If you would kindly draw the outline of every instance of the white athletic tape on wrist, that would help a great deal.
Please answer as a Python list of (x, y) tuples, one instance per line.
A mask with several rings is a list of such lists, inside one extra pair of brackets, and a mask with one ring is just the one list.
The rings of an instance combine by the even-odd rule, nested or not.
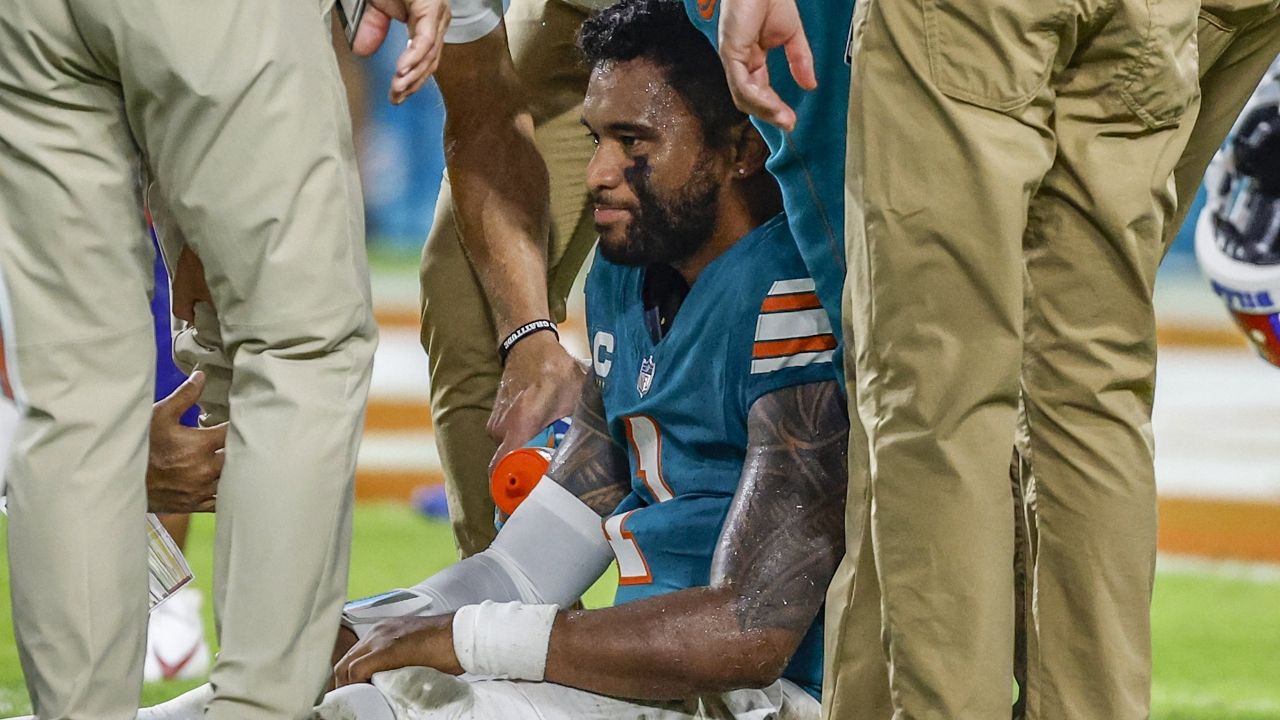
[(571, 605), (597, 580), (615, 557), (601, 529), (601, 518), (574, 495), (549, 478), (543, 478), (506, 523), (489, 549), (463, 560), (413, 586), (346, 604), (342, 622), (362, 639), (372, 624), (389, 617), (442, 615), (488, 599), (497, 602), (516, 601), (534, 604)]
[(468, 605), (458, 610), (453, 621), (454, 648), (460, 665), (470, 674), (503, 679), (543, 681), (552, 628), (558, 609), (556, 605), (531, 605), (518, 602), (499, 603), (485, 601), (477, 605)]

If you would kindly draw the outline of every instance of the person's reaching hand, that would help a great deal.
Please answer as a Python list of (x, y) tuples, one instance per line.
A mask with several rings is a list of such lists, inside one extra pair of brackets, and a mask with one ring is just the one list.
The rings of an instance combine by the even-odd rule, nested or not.
[(733, 99), (738, 108), (787, 131), (794, 129), (796, 118), (795, 111), (783, 101), (772, 87), (767, 64), (767, 51), (783, 46), (794, 79), (804, 89), (813, 91), (817, 86), (812, 53), (804, 31), (795, 0), (723, 0), (719, 20), (719, 51)]
[(443, 37), (451, 19), (449, 0), (370, 0), (351, 47), (357, 55), (368, 56), (377, 51), (386, 39), (392, 19), (403, 22), (409, 30), (409, 42), (396, 62), (396, 74), (390, 89), (390, 101), (398, 105), (420, 89), (437, 67), (444, 43)]

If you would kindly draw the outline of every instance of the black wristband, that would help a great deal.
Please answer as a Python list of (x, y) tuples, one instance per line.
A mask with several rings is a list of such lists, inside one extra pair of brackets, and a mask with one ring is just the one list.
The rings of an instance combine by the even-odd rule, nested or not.
[(539, 319), (525, 324), (512, 331), (500, 344), (498, 349), (501, 361), (504, 365), (512, 348), (521, 340), (537, 332), (548, 331), (554, 334), (558, 341), (559, 337), (556, 325), (551, 320)]

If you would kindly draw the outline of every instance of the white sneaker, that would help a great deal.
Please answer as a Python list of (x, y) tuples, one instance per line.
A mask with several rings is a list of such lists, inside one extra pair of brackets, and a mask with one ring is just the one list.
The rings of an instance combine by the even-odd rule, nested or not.
[(144, 681), (202, 678), (208, 673), (210, 662), (210, 649), (205, 639), (203, 622), (200, 614), (203, 598), (199, 589), (187, 585), (153, 610), (149, 618), (147, 644), (144, 665)]

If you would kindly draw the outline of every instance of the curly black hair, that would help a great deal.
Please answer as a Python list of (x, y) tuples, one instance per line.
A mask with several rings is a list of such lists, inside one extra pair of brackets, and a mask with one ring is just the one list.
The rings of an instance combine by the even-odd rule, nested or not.
[(622, 0), (584, 20), (578, 39), (578, 45), (588, 65), (592, 67), (611, 61), (627, 61), (643, 57), (662, 68), (670, 85), (681, 97), (702, 125), (704, 138), (709, 147), (720, 148), (729, 140), (731, 129), (745, 120), (746, 116), (734, 105), (720, 61), (712, 45), (691, 23), (680, 0)]

